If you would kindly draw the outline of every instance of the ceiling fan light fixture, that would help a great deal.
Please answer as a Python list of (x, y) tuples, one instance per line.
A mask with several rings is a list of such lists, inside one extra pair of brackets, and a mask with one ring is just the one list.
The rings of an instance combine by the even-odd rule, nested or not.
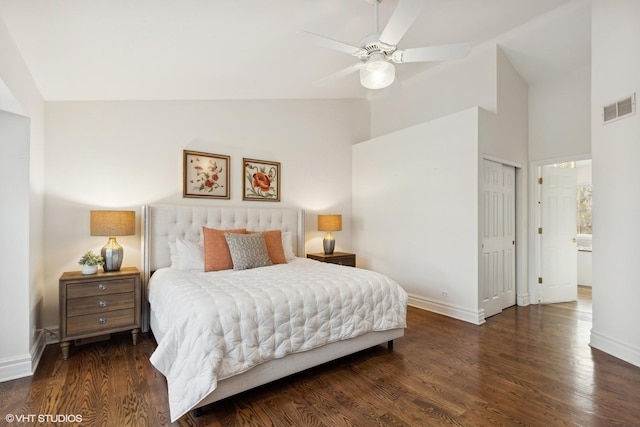
[(385, 88), (391, 85), (395, 78), (395, 69), (394, 65), (387, 61), (383, 54), (373, 54), (360, 70), (360, 81), (362, 86), (368, 89), (380, 89)]
[(463, 58), (469, 54), (472, 46), (468, 43), (456, 43), (444, 45), (420, 47), (401, 50), (397, 49), (398, 44), (420, 13), (427, 2), (423, 0), (399, 0), (384, 29), (380, 32), (378, 7), (381, 0), (364, 0), (374, 7), (375, 31), (364, 37), (357, 46), (345, 43), (312, 33), (303, 32), (321, 46), (352, 55), (357, 58), (359, 62), (320, 81), (326, 81), (346, 76), (360, 69), (360, 82), (363, 87), (374, 90), (386, 88), (395, 82), (395, 68), (394, 63), (429, 62)]

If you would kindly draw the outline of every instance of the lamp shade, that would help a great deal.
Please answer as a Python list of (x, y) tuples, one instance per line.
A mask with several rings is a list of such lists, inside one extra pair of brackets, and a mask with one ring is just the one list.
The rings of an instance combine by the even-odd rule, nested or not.
[(342, 231), (342, 216), (339, 214), (329, 214), (327, 215), (318, 215), (318, 231)]
[(388, 63), (382, 54), (373, 54), (366, 63), (360, 70), (360, 81), (362, 86), (369, 89), (381, 89), (390, 86), (393, 82), (395, 78), (395, 66), (389, 62)]
[(92, 210), (90, 213), (90, 234), (93, 236), (118, 236), (135, 235), (135, 211), (121, 211), (99, 210)]

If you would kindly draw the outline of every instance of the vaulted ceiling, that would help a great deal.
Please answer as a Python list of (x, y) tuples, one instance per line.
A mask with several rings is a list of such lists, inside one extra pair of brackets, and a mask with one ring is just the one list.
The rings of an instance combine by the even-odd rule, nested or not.
[[(0, 15), (12, 36), (45, 100), (132, 100), (359, 98), (370, 94), (359, 85), (357, 73), (331, 84), (313, 85), (315, 81), (358, 61), (348, 55), (313, 45), (299, 33), (308, 31), (355, 45), (366, 35), (374, 32), (374, 14), (369, 0), (70, 0), (0, 0)], [(497, 42), (526, 80), (533, 83), (588, 65), (590, 61), (590, 2), (586, 0), (425, 0), (426, 6), (398, 46), (405, 48), (469, 41), (476, 46), (486, 42)], [(397, 77), (402, 81), (436, 64), (413, 64), (397, 65)], [(380, 5), (380, 26), (384, 27), (399, 0), (384, 0)]]

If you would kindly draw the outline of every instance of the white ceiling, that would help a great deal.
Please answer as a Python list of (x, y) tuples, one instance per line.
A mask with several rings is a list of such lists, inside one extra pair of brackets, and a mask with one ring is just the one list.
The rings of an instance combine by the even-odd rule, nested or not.
[[(45, 100), (270, 99), (333, 98), (367, 97), (368, 92), (359, 86), (357, 73), (331, 84), (313, 85), (315, 81), (357, 62), (354, 57), (314, 45), (299, 35), (304, 30), (356, 45), (374, 30), (373, 6), (364, 0), (0, 0), (0, 14), (31, 72)], [(467, 41), (477, 45), (495, 39), (525, 79), (532, 83), (590, 64), (590, 0), (423, 0), (428, 4), (400, 43), (399, 49)], [(432, 64), (401, 64), (396, 67), (400, 81), (427, 69)], [(384, 26), (399, 0), (384, 0), (380, 5), (380, 27)]]

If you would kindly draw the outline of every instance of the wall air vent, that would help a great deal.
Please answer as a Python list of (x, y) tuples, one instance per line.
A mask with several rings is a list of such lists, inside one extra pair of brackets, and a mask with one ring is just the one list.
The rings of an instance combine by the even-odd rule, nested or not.
[(633, 94), (625, 98), (604, 106), (602, 115), (603, 117), (603, 123), (608, 123), (615, 120), (631, 115), (635, 113), (635, 92)]

